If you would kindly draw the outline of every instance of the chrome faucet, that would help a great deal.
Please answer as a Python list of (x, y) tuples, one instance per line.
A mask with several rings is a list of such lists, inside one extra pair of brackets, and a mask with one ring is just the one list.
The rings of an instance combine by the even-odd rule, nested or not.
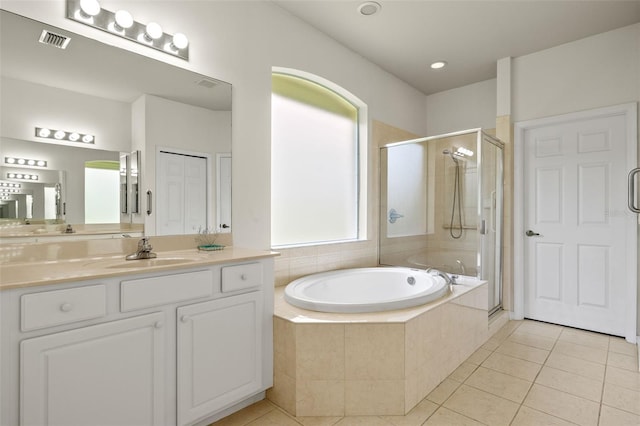
[(126, 260), (134, 260), (149, 259), (156, 258), (157, 254), (152, 252), (152, 247), (150, 243), (149, 244), (149, 239), (145, 237), (138, 241), (137, 251), (134, 253), (126, 256)]
[(434, 268), (429, 268), (425, 271), (430, 274), (439, 276), (443, 278), (448, 285), (454, 285), (458, 283), (456, 281), (458, 277), (457, 275), (450, 275), (445, 272), (439, 270)]

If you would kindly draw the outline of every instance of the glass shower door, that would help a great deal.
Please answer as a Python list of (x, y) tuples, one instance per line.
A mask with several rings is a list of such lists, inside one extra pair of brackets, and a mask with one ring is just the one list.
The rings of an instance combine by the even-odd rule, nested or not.
[(489, 295), (489, 304), (488, 309), (490, 315), (502, 308), (502, 227), (503, 205), (503, 150), (500, 142), (485, 134), (480, 133), (481, 177), (480, 190), (478, 202), (479, 208), (480, 254), (479, 258), (480, 268), (480, 278), (488, 281)]

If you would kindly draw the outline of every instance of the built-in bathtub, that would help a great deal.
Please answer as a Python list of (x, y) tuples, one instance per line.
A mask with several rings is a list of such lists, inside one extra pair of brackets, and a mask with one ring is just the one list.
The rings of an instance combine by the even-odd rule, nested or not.
[(421, 305), (434, 301), (448, 293), (449, 287), (443, 278), (419, 269), (396, 267), (380, 268), (358, 268), (324, 272), (299, 278), (286, 286), (284, 297), (287, 302), (298, 307), (319, 312), (355, 313), (376, 312), (407, 308)]
[(488, 297), (487, 282), (462, 276), (450, 291), (436, 299), (418, 306), (370, 313), (331, 313), (314, 311), (291, 305), (285, 299), (285, 287), (277, 287), (275, 291), (274, 334), (274, 387), (267, 392), (268, 398), (294, 416), (405, 415), (488, 339)]

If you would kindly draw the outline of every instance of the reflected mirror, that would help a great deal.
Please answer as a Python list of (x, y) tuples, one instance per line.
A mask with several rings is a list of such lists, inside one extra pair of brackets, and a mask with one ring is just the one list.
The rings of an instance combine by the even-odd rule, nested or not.
[[(0, 129), (0, 184), (19, 184), (18, 191), (5, 194), (0, 202), (0, 216), (31, 223), (128, 223), (144, 224), (146, 235), (193, 233), (204, 227), (230, 232), (230, 183), (225, 170), (217, 170), (218, 158), (231, 156), (231, 84), (177, 67), (5, 11), (0, 11), (1, 124)], [(175, 175), (174, 162), (160, 164), (161, 152), (185, 163), (192, 158), (200, 158), (197, 182), (191, 179), (193, 167), (186, 165)], [(61, 139), (40, 137), (35, 128), (94, 136), (90, 144), (68, 136)], [(200, 215), (197, 223), (189, 222), (188, 205), (198, 205)], [(44, 161), (47, 165), (8, 163), (6, 158)], [(50, 44), (59, 37), (70, 38), (65, 49)], [(199, 190), (196, 204), (184, 198), (195, 187)], [(158, 217), (157, 212), (169, 212), (164, 219)], [(226, 176), (222, 183), (215, 180), (221, 174)], [(154, 197), (140, 196), (150, 190)]]

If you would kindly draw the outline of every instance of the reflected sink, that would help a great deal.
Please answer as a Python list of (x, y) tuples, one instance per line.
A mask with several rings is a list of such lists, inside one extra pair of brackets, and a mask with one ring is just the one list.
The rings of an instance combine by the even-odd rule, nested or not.
[(104, 267), (111, 269), (120, 269), (139, 268), (144, 267), (165, 266), (181, 264), (185, 264), (193, 262), (197, 260), (197, 258), (188, 258), (155, 258), (151, 259), (129, 260), (124, 260), (113, 263)]

